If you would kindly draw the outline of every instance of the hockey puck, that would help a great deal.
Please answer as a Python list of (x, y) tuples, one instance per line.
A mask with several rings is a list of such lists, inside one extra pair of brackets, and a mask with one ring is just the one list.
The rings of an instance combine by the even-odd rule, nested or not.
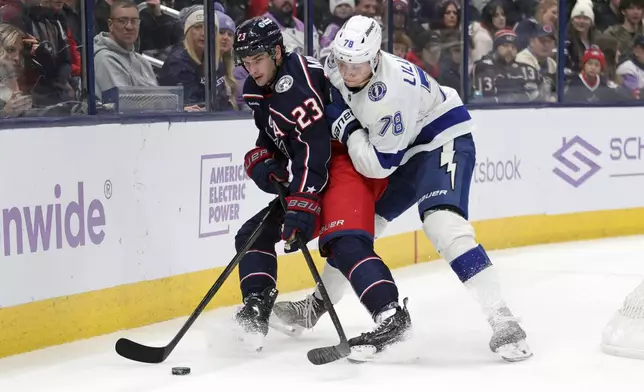
[(175, 375), (186, 375), (190, 374), (191, 370), (189, 367), (173, 367), (172, 370), (172, 374)]

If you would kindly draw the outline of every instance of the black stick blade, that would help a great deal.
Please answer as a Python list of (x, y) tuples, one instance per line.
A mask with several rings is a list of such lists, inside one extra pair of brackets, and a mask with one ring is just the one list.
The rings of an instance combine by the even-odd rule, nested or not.
[(351, 352), (350, 346), (346, 342), (342, 342), (336, 346), (332, 346), (317, 348), (311, 350), (306, 354), (310, 362), (315, 365), (321, 365), (330, 363), (349, 356)]
[(161, 363), (166, 359), (169, 353), (166, 347), (151, 347), (139, 344), (128, 339), (121, 338), (116, 342), (115, 349), (117, 353), (123, 357), (134, 361), (146, 363)]

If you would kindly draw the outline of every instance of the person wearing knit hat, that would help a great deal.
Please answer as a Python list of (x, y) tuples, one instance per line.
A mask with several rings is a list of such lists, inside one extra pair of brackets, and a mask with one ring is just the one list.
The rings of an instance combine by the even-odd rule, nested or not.
[(219, 24), (219, 39), (218, 43), (221, 47), (221, 52), (231, 52), (233, 42), (234, 34), (236, 27), (235, 22), (226, 14), (222, 12), (217, 11), (216, 13)]
[(619, 100), (619, 96), (617, 90), (608, 86), (607, 81), (602, 73), (606, 68), (606, 63), (605, 56), (597, 46), (593, 46), (584, 53), (581, 63), (581, 72), (575, 77), (573, 77), (566, 87), (564, 98), (566, 102), (607, 102)]
[(407, 26), (407, 19), (409, 15), (409, 4), (408, 0), (393, 0), (393, 14), (394, 12), (393, 18), (394, 30), (400, 30), (405, 31)]
[[(179, 20), (183, 27), (184, 33), (184, 40), (176, 45), (171, 51), (159, 72), (159, 81), (162, 86), (183, 86), (184, 92), (184, 102), (188, 105), (205, 105), (205, 78), (204, 74), (205, 42), (204, 7), (198, 4), (182, 9), (179, 16)], [(214, 18), (215, 30), (215, 35), (218, 35), (218, 19), (216, 13)], [(218, 52), (218, 46), (215, 46), (215, 51)]]
[(328, 55), (330, 50), (330, 46), (341, 26), (353, 15), (355, 8), (355, 0), (330, 0), (329, 5), (332, 15), (331, 20), (320, 39), (320, 58), (323, 62)]
[(180, 11), (179, 18), (180, 23), (184, 31), (184, 36), (188, 31), (188, 30), (198, 24), (201, 24), (200, 28), (203, 28), (204, 18), (204, 9), (203, 5), (194, 5), (184, 8)]
[(565, 71), (567, 75), (574, 74), (581, 72), (581, 60), (588, 48), (595, 44), (595, 35), (593, 5), (591, 0), (578, 0), (573, 8), (570, 21), (566, 30), (566, 40), (564, 43), (564, 51), (566, 58)]
[(571, 15), (571, 19), (574, 19), (578, 17), (585, 17), (590, 19), (591, 23), (594, 23), (594, 18), (595, 18), (593, 10), (593, 4), (591, 0), (578, 0), (572, 10)]
[(538, 72), (534, 67), (516, 62), (518, 36), (511, 29), (502, 29), (495, 34), (493, 44), (494, 49), (491, 53), (484, 56), (475, 63), (473, 74), (474, 100), (478, 99), (490, 102), (526, 102), (534, 99), (539, 95)]
[(219, 32), (217, 46), (219, 47), (217, 60), (216, 85), (218, 89), (225, 89), (229, 97), (232, 98), (231, 103), (235, 109), (246, 107), (243, 97), (243, 86), (248, 74), (246, 70), (240, 66), (236, 66), (234, 59), (233, 46), (234, 35), (236, 27), (235, 23), (231, 17), (224, 13), (217, 11), (216, 13), (219, 23)]
[(351, 16), (355, 9), (355, 0), (329, 0), (329, 6), (331, 14), (338, 16), (345, 19)]

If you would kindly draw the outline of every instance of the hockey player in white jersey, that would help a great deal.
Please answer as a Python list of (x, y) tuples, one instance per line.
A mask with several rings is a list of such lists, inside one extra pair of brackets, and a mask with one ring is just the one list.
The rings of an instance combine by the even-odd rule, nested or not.
[[(507, 361), (520, 361), (531, 357), (532, 353), (525, 341), (526, 335), (502, 298), (497, 273), (483, 247), (476, 242), (473, 227), (468, 221), (469, 190), (475, 162), (475, 146), (471, 133), (475, 126), (455, 89), (441, 86), (421, 69), (405, 60), (380, 50), (382, 34), (379, 24), (374, 19), (355, 15), (341, 29), (334, 40), (332, 53), (326, 61), (325, 70), (331, 82), (341, 93), (349, 107), (332, 126), (334, 137), (346, 145), (356, 170), (368, 178), (389, 178), (389, 187), (376, 206), (377, 231), (382, 232), (384, 226), (416, 203), (424, 231), (436, 249), (479, 303), (493, 331), (488, 347)], [(318, 292), (301, 301), (276, 303), (274, 311), (281, 321), (295, 328), (311, 328), (324, 312)], [(339, 302), (347, 281), (333, 266), (326, 265), (322, 276), (333, 302)], [(353, 131), (343, 128), (355, 116), (363, 128)]]

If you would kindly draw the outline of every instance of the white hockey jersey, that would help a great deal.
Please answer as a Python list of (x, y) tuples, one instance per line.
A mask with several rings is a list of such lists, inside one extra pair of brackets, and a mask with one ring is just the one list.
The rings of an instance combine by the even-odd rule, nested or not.
[(416, 154), (423, 151), (431, 151), (460, 136), (470, 133), (474, 128), (473, 122), (456, 91), (451, 88), (441, 86), (417, 66), (403, 59), (385, 52), (381, 52), (381, 59), (370, 82), (358, 92), (353, 92), (344, 84), (332, 54), (326, 60), (325, 71), (331, 82), (341, 93), (345, 101), (364, 128), (353, 133), (348, 140), (347, 144), (354, 166), (359, 173), (370, 178), (386, 178)]

